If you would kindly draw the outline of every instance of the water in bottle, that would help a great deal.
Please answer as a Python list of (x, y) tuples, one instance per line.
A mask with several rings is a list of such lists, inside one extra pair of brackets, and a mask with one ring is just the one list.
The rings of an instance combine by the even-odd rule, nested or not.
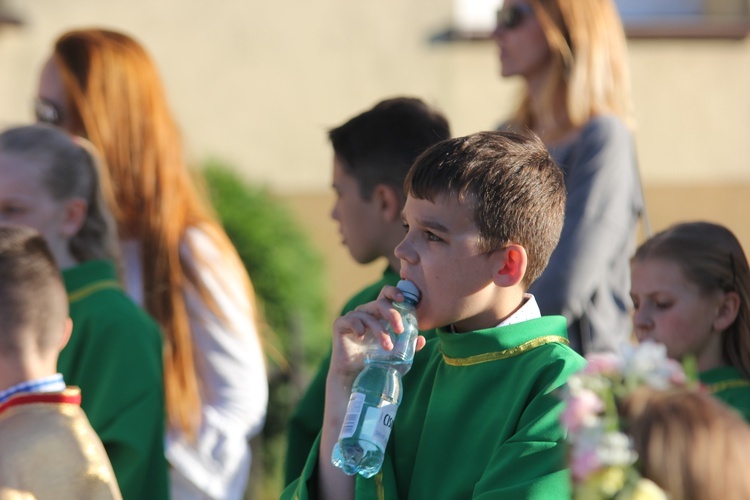
[(420, 297), (420, 291), (410, 281), (402, 280), (397, 285), (404, 296), (404, 301), (392, 303), (401, 315), (405, 331), (396, 335), (388, 325), (387, 329), (394, 346), (392, 350), (386, 352), (376, 343), (365, 355), (365, 366), (354, 382), (346, 414), (339, 437), (332, 454), (332, 463), (343, 470), (347, 475), (359, 474), (367, 478), (374, 476), (382, 466), (384, 454), (398, 407), (402, 399), (402, 388), (401, 377), (411, 369), (418, 333), (416, 314), (416, 306)]

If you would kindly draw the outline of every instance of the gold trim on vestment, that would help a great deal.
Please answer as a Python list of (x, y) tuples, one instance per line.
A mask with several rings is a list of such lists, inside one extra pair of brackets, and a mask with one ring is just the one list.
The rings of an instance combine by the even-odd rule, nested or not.
[(485, 353), (478, 355), (461, 358), (455, 358), (449, 357), (443, 353), (443, 358), (446, 364), (453, 366), (469, 366), (487, 362), (505, 359), (519, 355), (548, 343), (561, 343), (565, 345), (569, 345), (569, 341), (565, 337), (554, 335), (550, 335), (530, 340), (516, 347), (511, 348), (496, 352)]
[(385, 496), (383, 484), (383, 473), (381, 469), (374, 477), (376, 485), (377, 496), (378, 500), (385, 500)]
[(714, 383), (716, 384), (710, 384), (709, 387), (711, 393), (717, 393), (725, 390), (739, 387), (750, 386), (750, 381), (742, 379), (734, 379), (730, 380)]
[(69, 302), (73, 302), (81, 300), (102, 289), (121, 289), (119, 282), (115, 280), (108, 280), (106, 281), (99, 281), (73, 292), (69, 296)]

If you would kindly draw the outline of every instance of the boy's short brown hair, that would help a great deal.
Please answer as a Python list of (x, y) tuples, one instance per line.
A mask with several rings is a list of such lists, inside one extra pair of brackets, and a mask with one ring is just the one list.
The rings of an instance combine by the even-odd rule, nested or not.
[(510, 132), (480, 132), (469, 136), (446, 140), (425, 151), (415, 162), (405, 181), (405, 192), (414, 198), (432, 201), (443, 195), (453, 196), (473, 209), (474, 220), (479, 230), (482, 249), (488, 252), (502, 248), (509, 244), (518, 244), (525, 248), (528, 258), (527, 270), (522, 283), (528, 286), (542, 273), (558, 241), (563, 227), (566, 193), (562, 170), (555, 163), (541, 140), (535, 136), (524, 136)]
[(37, 352), (45, 352), (58, 347), (66, 318), (68, 317), (68, 301), (60, 272), (44, 239), (37, 231), (26, 227), (7, 225), (0, 225), (0, 319), (0, 356), (15, 356), (30, 348)]

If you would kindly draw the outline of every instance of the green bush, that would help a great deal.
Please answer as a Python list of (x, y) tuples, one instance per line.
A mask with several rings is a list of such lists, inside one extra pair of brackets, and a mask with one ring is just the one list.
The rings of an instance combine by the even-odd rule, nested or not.
[(210, 199), (230, 239), (235, 246), (252, 280), (260, 306), (273, 338), (265, 347), (268, 353), (270, 394), (267, 419), (260, 443), (263, 459), (258, 463), (259, 456), (255, 454), (251, 481), (260, 479), (264, 484), (263, 491), (259, 491), (257, 485), (252, 486), (252, 497), (277, 498), (282, 484), (282, 464), (285, 445), (285, 428), (290, 412), (297, 400), (310, 372), (326, 347), (330, 328), (327, 316), (324, 262), (288, 210), (264, 188), (248, 185), (230, 168), (216, 159), (205, 162), (202, 170)]

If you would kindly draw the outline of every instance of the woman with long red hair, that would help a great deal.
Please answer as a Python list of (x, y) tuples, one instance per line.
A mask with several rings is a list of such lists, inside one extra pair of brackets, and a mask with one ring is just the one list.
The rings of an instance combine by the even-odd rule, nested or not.
[(185, 160), (179, 130), (170, 111), (155, 64), (141, 45), (125, 34), (99, 29), (87, 29), (67, 32), (58, 39), (42, 73), (37, 104), (38, 119), (54, 123), (89, 139), (102, 153), (106, 166), (103, 178), (104, 193), (117, 221), (127, 292), (159, 322), (164, 334), (164, 375), (168, 424), (166, 455), (171, 467), (171, 485), (173, 498), (242, 498), (246, 487), (250, 462), (249, 439), (261, 431), (266, 414), (268, 387), (251, 282), (235, 250), (207, 203), (200, 197)]

